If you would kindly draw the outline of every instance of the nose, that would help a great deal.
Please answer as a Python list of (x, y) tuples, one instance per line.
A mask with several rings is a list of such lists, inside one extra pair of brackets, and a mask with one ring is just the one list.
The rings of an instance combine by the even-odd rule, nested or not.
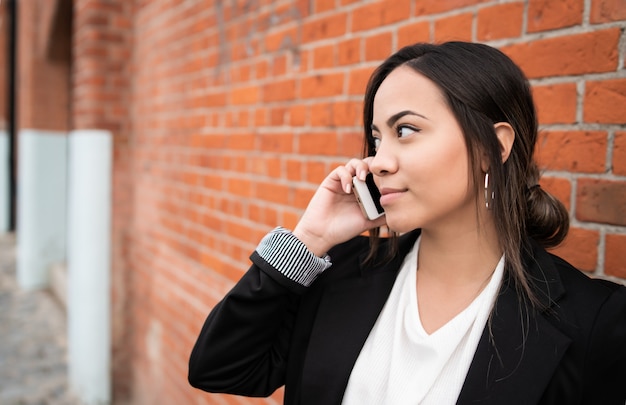
[(381, 141), (374, 156), (370, 162), (369, 168), (372, 173), (378, 176), (382, 176), (394, 173), (398, 170), (398, 163), (395, 151), (394, 150), (394, 146), (389, 143)]

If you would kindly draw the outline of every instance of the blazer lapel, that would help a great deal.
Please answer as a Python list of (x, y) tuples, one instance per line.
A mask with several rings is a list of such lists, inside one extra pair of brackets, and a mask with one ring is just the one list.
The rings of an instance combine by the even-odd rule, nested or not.
[(304, 363), (302, 377), (301, 403), (313, 405), (323, 404), (327, 405), (340, 404), (353, 366), (364, 344), (386, 301), (395, 281), (399, 269), (406, 254), (415, 241), (417, 233), (400, 241), (399, 253), (390, 261), (381, 265), (361, 269), (361, 277), (343, 280), (328, 287), (321, 298)]
[(534, 291), (546, 309), (543, 313), (535, 310), (518, 299), (514, 284), (505, 282), (497, 299), (490, 325), (485, 328), (458, 400), (456, 404), (537, 404), (569, 344), (570, 339), (553, 326), (546, 317), (551, 307), (564, 292), (558, 273), (544, 250), (535, 245), (533, 255), (527, 258), (526, 263), (530, 278), (534, 283)]

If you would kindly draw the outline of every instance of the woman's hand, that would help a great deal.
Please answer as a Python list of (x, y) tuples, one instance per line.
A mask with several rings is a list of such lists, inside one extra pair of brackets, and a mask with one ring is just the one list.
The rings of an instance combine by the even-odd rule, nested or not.
[(385, 224), (385, 216), (369, 221), (363, 214), (352, 191), (352, 177), (356, 175), (359, 179), (364, 180), (369, 171), (369, 162), (372, 158), (367, 158), (363, 160), (352, 159), (345, 166), (341, 166), (332, 171), (323, 181), (312, 198), (305, 212), (293, 232), (307, 247), (311, 251), (318, 256), (324, 255), (329, 249), (358, 235), (367, 230), (381, 226)]

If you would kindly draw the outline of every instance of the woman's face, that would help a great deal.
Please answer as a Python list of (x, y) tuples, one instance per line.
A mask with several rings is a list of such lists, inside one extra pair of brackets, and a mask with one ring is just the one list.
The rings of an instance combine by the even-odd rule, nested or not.
[(374, 98), (372, 132), (377, 144), (376, 154), (369, 165), (382, 194), (381, 203), (385, 210), (387, 225), (396, 232), (406, 232), (417, 228), (462, 231), (475, 224), (477, 196), (475, 188), (471, 186), (468, 154), (462, 131), (438, 87), (430, 80), (406, 66), (401, 66), (390, 73), (382, 83)]

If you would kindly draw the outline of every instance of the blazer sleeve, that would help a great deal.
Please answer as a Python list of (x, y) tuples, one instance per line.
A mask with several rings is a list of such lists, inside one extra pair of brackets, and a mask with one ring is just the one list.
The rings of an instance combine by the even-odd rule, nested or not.
[(192, 386), (206, 391), (251, 396), (268, 396), (285, 383), (285, 377), (290, 340), (295, 321), (301, 295), (319, 274), (331, 265), (329, 261), (312, 256), (290, 232), (278, 228), (267, 235), (251, 256), (253, 264), (231, 291), (216, 305), (206, 319), (190, 356), (188, 380)]
[(584, 379), (587, 388), (585, 390), (587, 398), (582, 403), (613, 404), (623, 405), (626, 401), (626, 287), (618, 285), (608, 297), (598, 313), (592, 333), (587, 359), (586, 375)]

